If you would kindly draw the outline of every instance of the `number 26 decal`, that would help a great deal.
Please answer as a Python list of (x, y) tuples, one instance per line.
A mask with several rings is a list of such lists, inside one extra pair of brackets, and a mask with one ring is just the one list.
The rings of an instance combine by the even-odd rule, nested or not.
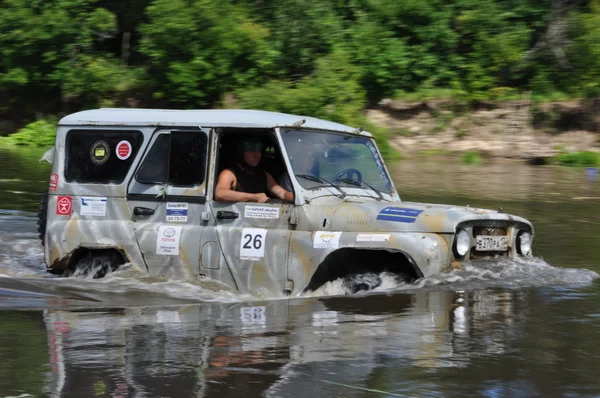
[(251, 249), (253, 248), (257, 250), (261, 248), (263, 243), (262, 240), (263, 236), (258, 234), (253, 236), (252, 234), (248, 233), (249, 234), (245, 234), (243, 239), (246, 240), (243, 246), (244, 249)]
[(267, 231), (266, 229), (250, 228), (244, 228), (242, 231), (240, 243), (240, 260), (249, 260), (254, 261), (259, 260), (264, 257), (264, 253)]

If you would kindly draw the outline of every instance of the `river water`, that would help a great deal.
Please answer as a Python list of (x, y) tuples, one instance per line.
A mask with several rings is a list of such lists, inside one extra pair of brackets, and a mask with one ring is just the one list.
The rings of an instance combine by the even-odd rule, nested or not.
[(158, 280), (121, 271), (103, 280), (65, 279), (45, 274), (41, 247), (37, 238), (35, 213), (40, 193), (47, 187), (49, 165), (37, 163), (39, 152), (18, 153), (0, 150), (0, 397), (58, 396), (67, 397), (372, 397), (411, 396), (464, 397), (600, 396), (600, 239), (600, 181), (588, 170), (546, 166), (534, 167), (518, 162), (486, 162), (480, 166), (468, 166), (451, 159), (401, 161), (390, 167), (402, 199), (499, 209), (528, 218), (536, 226), (535, 258), (527, 261), (478, 263), (407, 286), (384, 286), (389, 289), (343, 297), (334, 285), (322, 290), (321, 296), (284, 299), (246, 296), (217, 289), (207, 282)]

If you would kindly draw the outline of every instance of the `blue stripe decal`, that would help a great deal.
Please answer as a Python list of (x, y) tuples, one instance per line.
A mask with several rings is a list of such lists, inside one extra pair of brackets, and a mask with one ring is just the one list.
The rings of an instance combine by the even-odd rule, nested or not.
[(391, 207), (387, 207), (382, 209), (378, 215), (377, 220), (408, 223), (414, 223), (419, 215), (424, 210), (419, 210), (407, 208)]

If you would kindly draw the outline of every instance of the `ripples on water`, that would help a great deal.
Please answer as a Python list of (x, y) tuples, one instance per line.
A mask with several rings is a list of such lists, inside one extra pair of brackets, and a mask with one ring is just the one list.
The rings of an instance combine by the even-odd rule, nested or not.
[[(598, 396), (597, 370), (600, 366), (597, 344), (600, 339), (600, 298), (597, 279), (600, 266), (597, 238), (599, 185), (583, 180), (577, 170), (529, 168), (515, 163), (480, 167), (450, 166), (443, 162), (423, 164), (403, 161), (395, 175), (402, 199), (504, 209), (532, 220), (537, 232), (535, 251), (542, 258), (478, 262), (407, 285), (386, 274), (372, 275), (361, 283), (379, 284), (374, 291), (345, 296), (354, 281), (337, 280), (301, 297), (276, 297), (263, 294), (242, 295), (205, 280), (179, 281), (148, 277), (125, 267), (101, 280), (62, 278), (45, 273), (34, 213), (0, 210), (0, 344), (0, 396), (98, 396), (309, 397), (420, 396), (463, 397)], [(46, 187), (44, 176), (19, 179), (25, 167), (0, 156), (0, 167), (15, 174), (0, 182), (0, 208), (35, 211), (38, 198), (21, 192), (32, 192)]]
[[(45, 272), (42, 248), (35, 231), (35, 214), (20, 212), (6, 212), (1, 215), (0, 230), (0, 276), (25, 279), (29, 283), (45, 288), (53, 289), (62, 296), (92, 301), (88, 305), (138, 305), (199, 302), (233, 302), (285, 298), (285, 296), (271, 296), (265, 293), (241, 294), (210, 280), (193, 280), (183, 281), (163, 279), (142, 274), (126, 266), (102, 279), (56, 277)], [(494, 261), (467, 262), (461, 268), (422, 279), (412, 284), (407, 284), (397, 279), (393, 274), (383, 273), (379, 275), (372, 274), (364, 276), (340, 279), (327, 283), (315, 291), (305, 293), (300, 297), (318, 297), (344, 295), (355, 293), (357, 283), (377, 287), (368, 290), (372, 293), (376, 292), (413, 291), (417, 289), (434, 289), (473, 290), (494, 287), (514, 288), (536, 286), (589, 284), (600, 275), (587, 269), (556, 268), (537, 258), (512, 260), (500, 258)], [(363, 291), (356, 294), (367, 293)]]

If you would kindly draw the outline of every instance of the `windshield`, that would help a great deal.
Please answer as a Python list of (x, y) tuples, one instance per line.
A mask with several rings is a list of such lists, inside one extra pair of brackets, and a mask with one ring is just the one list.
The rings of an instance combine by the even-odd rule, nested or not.
[(287, 130), (281, 135), (296, 179), (300, 185), (307, 189), (317, 188), (334, 185), (347, 188), (360, 187), (390, 194), (392, 190), (390, 179), (383, 166), (383, 162), (378, 153), (372, 140), (365, 137), (317, 132), (302, 130)]

